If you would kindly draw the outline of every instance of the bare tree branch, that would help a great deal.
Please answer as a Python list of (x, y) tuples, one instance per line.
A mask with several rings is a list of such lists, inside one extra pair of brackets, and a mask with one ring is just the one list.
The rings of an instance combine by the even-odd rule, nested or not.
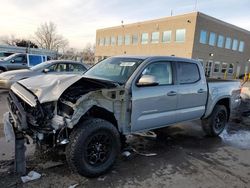
[(35, 40), (39, 47), (50, 50), (57, 50), (65, 48), (68, 44), (68, 41), (63, 36), (58, 34), (57, 32), (56, 25), (52, 22), (48, 22), (50, 23), (45, 22), (45, 23), (40, 25), (40, 27), (38, 27), (36, 32), (35, 33)]

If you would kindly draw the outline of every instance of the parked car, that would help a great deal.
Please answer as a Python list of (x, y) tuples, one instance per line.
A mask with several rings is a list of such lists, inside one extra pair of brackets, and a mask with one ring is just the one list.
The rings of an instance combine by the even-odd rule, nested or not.
[(197, 61), (183, 58), (155, 56), (151, 57), (121, 56), (106, 59), (95, 65), (82, 76), (60, 75), (60, 83), (55, 75), (40, 76), (19, 81), (12, 85), (8, 101), (11, 110), (4, 117), (6, 136), (13, 129), (18, 140), (27, 134), (42, 146), (53, 147), (65, 146), (66, 157), (70, 167), (80, 174), (89, 177), (99, 176), (111, 168), (125, 140), (125, 135), (152, 130), (159, 132), (163, 128), (179, 122), (201, 119), (203, 129), (208, 136), (218, 136), (225, 128), (231, 112), (240, 105), (240, 82), (236, 80), (206, 80), (202, 65)]
[(64, 60), (50, 60), (37, 65), (28, 69), (16, 70), (4, 72), (0, 74), (0, 89), (9, 89), (12, 84), (19, 80), (25, 79), (34, 76), (54, 73), (67, 74), (82, 74), (86, 71), (88, 66), (80, 62)]
[(48, 56), (44, 55), (28, 54), (16, 53), (9, 56), (4, 58), (5, 59), (0, 60), (0, 73), (3, 72), (11, 70), (22, 69), (26, 69), (30, 67), (34, 66), (43, 62), (52, 59)]

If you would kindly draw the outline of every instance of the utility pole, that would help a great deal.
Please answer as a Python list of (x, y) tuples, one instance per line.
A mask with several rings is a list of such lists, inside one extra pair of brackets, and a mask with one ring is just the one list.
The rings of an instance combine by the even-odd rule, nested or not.
[(197, 11), (197, 8), (198, 0), (195, 0), (194, 12), (195, 11)]

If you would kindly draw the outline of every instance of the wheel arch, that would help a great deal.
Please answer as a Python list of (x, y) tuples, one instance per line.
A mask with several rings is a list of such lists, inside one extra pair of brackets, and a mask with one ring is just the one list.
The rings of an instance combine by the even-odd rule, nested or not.
[(230, 98), (224, 98), (222, 99), (221, 99), (218, 101), (217, 102), (215, 105), (222, 105), (226, 107), (228, 116), (227, 115), (227, 120), (229, 120), (231, 110), (230, 112)]
[(0, 66), (0, 70), (7, 71), (7, 68), (3, 66)]
[(109, 122), (114, 125), (117, 129), (119, 132), (118, 123), (118, 122), (116, 118), (115, 117), (114, 113), (113, 113), (106, 109), (95, 105), (93, 106), (80, 118), (79, 122), (84, 121), (86, 119), (92, 118), (96, 118), (103, 119)]

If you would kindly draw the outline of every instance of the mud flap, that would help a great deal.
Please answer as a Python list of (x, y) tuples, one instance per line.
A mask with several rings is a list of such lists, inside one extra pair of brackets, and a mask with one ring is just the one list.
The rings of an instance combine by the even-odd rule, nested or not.
[(10, 113), (8, 112), (6, 113), (5, 113), (3, 117), (4, 129), (5, 137), (7, 142), (14, 141), (15, 141), (15, 172), (20, 175), (25, 175), (26, 173), (26, 164), (25, 153), (26, 149), (25, 142), (26, 140), (22, 132), (15, 132), (11, 123), (10, 122), (9, 117), (10, 119)]
[(15, 144), (15, 170), (17, 174), (21, 175), (25, 175), (26, 173), (26, 162), (25, 153), (26, 149), (25, 142), (26, 141), (25, 138), (22, 133), (18, 133), (17, 135), (16, 133)]

